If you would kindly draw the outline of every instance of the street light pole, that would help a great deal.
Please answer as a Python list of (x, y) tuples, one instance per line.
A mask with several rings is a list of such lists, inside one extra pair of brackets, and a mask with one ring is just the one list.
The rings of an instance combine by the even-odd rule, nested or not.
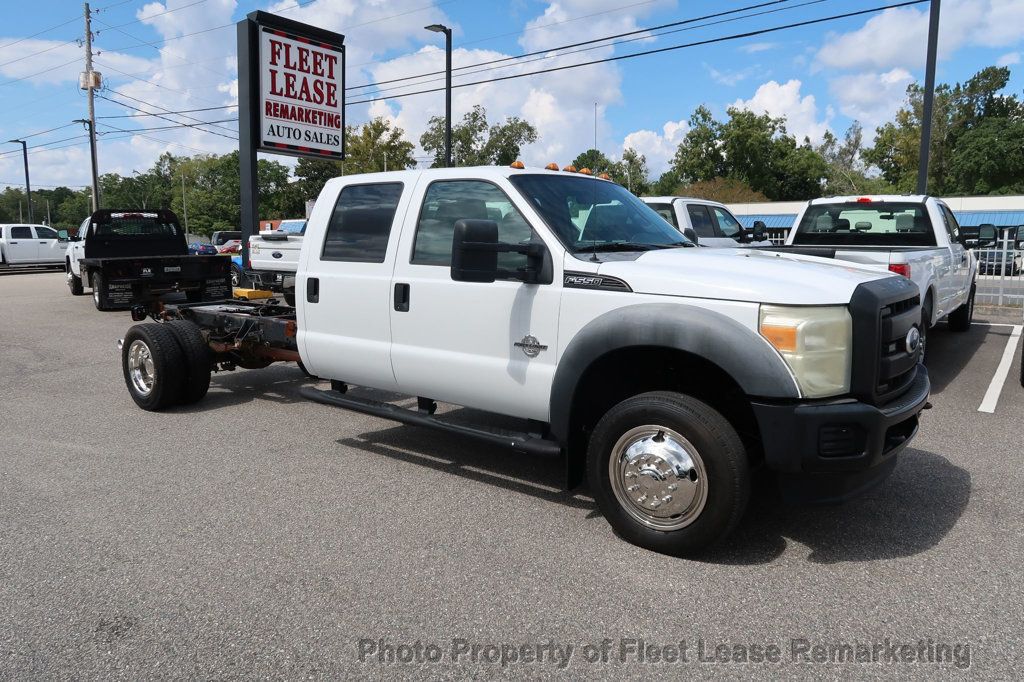
[(927, 194), (927, 188), (933, 108), (938, 34), (939, 26), (940, 0), (930, 0), (930, 9), (929, 30), (927, 42), (926, 68), (921, 125), (921, 138), (919, 154), (919, 164), (916, 190), (918, 194)]
[(22, 140), (13, 139), (8, 142), (21, 144), (23, 151), (25, 177), (26, 193), (28, 205), (28, 214), (29, 222), (34, 223), (32, 199), (31, 195), (27, 146), (26, 142)]
[(451, 102), (452, 80), (452, 28), (439, 24), (433, 24), (425, 27), (428, 31), (444, 33), (446, 44), (446, 81), (445, 90), (446, 94), (445, 113), (445, 167), (452, 167), (452, 123)]

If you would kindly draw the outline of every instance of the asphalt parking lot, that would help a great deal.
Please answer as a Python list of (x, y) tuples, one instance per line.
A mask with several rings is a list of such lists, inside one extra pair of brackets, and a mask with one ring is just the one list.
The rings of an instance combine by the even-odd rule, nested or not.
[[(60, 272), (0, 277), (0, 678), (189, 677), (537, 677), (554, 675), (562, 664), (573, 677), (743, 677), (897, 675), (1014, 678), (1022, 665), (1024, 533), (1022, 452), (1024, 403), (1017, 350), (992, 412), (979, 411), (1000, 365), (1013, 327), (979, 325), (963, 336), (940, 329), (929, 338), (933, 396), (920, 433), (888, 481), (861, 499), (836, 508), (781, 506), (767, 486), (759, 489), (741, 526), (727, 544), (699, 562), (676, 559), (642, 550), (616, 538), (585, 491), (560, 493), (558, 464), (503, 452), (469, 441), (306, 402), (297, 393), (308, 382), (294, 365), (215, 375), (209, 396), (196, 406), (153, 415), (136, 408), (124, 388), (115, 342), (131, 324), (127, 312), (97, 313), (89, 297), (71, 298)], [(874, 648), (874, 662), (816, 661), (844, 644)], [(779, 662), (736, 661), (773, 646), (781, 651)]]

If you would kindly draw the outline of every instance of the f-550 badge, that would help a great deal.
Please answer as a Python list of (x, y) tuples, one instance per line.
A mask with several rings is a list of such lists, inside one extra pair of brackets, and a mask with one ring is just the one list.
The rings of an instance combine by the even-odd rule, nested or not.
[(531, 335), (527, 335), (520, 341), (514, 343), (514, 346), (520, 348), (528, 358), (532, 358), (537, 357), (542, 350), (547, 350), (548, 346), (540, 343), (538, 339)]

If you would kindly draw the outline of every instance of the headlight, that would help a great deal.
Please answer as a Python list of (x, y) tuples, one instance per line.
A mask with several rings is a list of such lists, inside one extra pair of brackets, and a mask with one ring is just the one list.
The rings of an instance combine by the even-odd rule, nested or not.
[(852, 347), (852, 320), (846, 306), (801, 307), (762, 305), (760, 309), (759, 332), (766, 340), (779, 351), (795, 377), (804, 396), (812, 399), (842, 394), (850, 390)]

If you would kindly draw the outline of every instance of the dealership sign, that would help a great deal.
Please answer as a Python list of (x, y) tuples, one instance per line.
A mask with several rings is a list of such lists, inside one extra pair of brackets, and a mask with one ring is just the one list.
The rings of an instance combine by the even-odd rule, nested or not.
[(345, 59), (344, 36), (322, 28), (261, 11), (254, 11), (237, 23), (239, 114), (239, 163), (240, 169), (242, 252), (243, 263), (248, 263), (248, 237), (257, 231), (260, 218), (257, 152), (323, 159), (343, 160), (345, 155)]
[(297, 36), (264, 26), (260, 28), (261, 132), (262, 146), (291, 152), (312, 153), (329, 157), (341, 158), (344, 120), (342, 107), (343, 83), (343, 48)]

